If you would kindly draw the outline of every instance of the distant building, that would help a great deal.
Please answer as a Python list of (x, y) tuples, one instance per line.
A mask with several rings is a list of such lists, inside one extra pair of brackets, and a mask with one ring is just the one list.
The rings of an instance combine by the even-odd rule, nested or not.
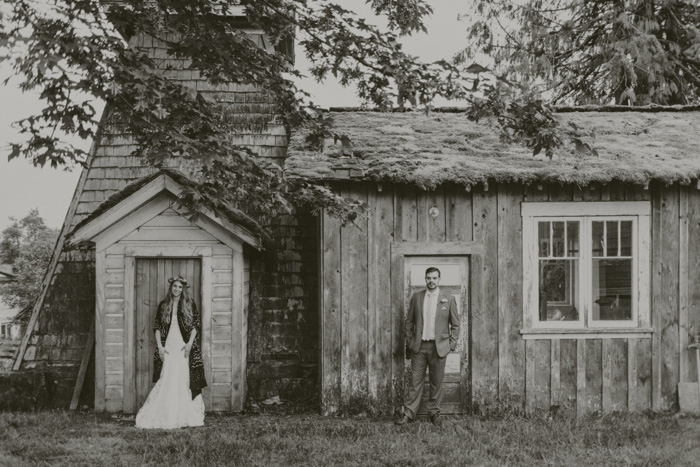
[(12, 269), (12, 265), (8, 264), (0, 264), (0, 284), (5, 284), (3, 283), (11, 282), (15, 280), (15, 275)]
[[(22, 328), (20, 324), (13, 324), (12, 321), (19, 311), (19, 308), (11, 308), (4, 304), (0, 300), (0, 339), (6, 339), (19, 340), (22, 336)], [(12, 265), (6, 264), (0, 264), (0, 285), (16, 280), (12, 269)]]

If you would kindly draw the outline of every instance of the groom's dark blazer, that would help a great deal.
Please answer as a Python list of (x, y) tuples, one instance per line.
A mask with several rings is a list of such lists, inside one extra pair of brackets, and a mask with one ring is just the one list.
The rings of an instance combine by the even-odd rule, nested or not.
[[(456, 300), (452, 295), (441, 290), (438, 297), (435, 319), (435, 343), (437, 352), (440, 357), (444, 357), (451, 351), (455, 350), (458, 341), (460, 329), (460, 322), (458, 314)], [(414, 294), (411, 299), (410, 306), (406, 322), (406, 345), (413, 352), (417, 353), (420, 349), (422, 339), (423, 323), (423, 307), (426, 289)]]

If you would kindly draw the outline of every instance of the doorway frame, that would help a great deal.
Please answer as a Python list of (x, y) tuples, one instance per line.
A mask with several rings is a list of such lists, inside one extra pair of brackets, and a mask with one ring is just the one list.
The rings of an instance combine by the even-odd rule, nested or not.
[(211, 288), (206, 285), (211, 284), (213, 248), (209, 247), (197, 246), (159, 246), (127, 247), (125, 251), (125, 258), (124, 281), (126, 287), (124, 309), (125, 314), (124, 357), (124, 411), (128, 413), (136, 413), (136, 388), (135, 339), (136, 335), (135, 322), (135, 274), (137, 258), (182, 259), (197, 259), (201, 261), (200, 289), (202, 332), (201, 341), (206, 381), (211, 381), (211, 358), (206, 358), (211, 356)]
[[(469, 288), (467, 292), (468, 314), (466, 335), (468, 344), (462, 356), (462, 365), (466, 364), (467, 370), (462, 376), (460, 385), (461, 397), (461, 406), (464, 413), (471, 412), (471, 381), (472, 377), (471, 350), (472, 339), (471, 334), (471, 317), (476, 297), (472, 290), (481, 290), (482, 275), (479, 266), (485, 253), (485, 245), (481, 242), (473, 241), (463, 242), (391, 242), (391, 312), (394, 320), (400, 320), (402, 333), (399, 342), (394, 342), (394, 367), (399, 371), (394, 376), (394, 388), (400, 387), (405, 391), (403, 386), (404, 374), (404, 353), (405, 341), (403, 330), (405, 320), (404, 299), (404, 288), (405, 258), (416, 256), (457, 256), (466, 257), (469, 271)], [(404, 394), (395, 394), (394, 403), (396, 411), (401, 409)]]

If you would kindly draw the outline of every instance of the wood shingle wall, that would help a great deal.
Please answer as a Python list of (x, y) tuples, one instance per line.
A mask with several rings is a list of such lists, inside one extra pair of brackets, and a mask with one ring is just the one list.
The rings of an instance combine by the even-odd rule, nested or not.
[[(427, 254), (467, 254), (471, 265), (467, 368), (465, 382), (465, 411), (518, 410), (548, 409), (553, 407), (579, 414), (591, 411), (670, 409), (677, 408), (677, 383), (697, 380), (694, 358), (685, 350), (692, 336), (700, 333), (700, 291), (700, 237), (695, 233), (700, 223), (700, 191), (693, 186), (652, 184), (647, 190), (638, 185), (609, 184), (584, 186), (495, 184), (466, 191), (463, 187), (444, 185), (433, 191), (423, 191), (412, 187), (355, 183), (340, 186), (342, 193), (370, 203), (370, 216), (345, 227), (326, 216), (323, 222), (322, 267), (321, 352), (322, 410), (326, 413), (344, 412), (359, 402), (386, 413), (401, 406), (403, 394), (404, 353), (402, 324), (405, 310), (392, 296), (401, 298), (401, 291), (390, 292), (402, 272), (392, 251), (411, 251), (418, 255), (423, 247)], [(623, 201), (650, 201), (652, 214), (651, 237), (651, 338), (590, 336), (523, 339), (523, 270), (521, 201)], [(428, 211), (437, 206), (439, 214), (433, 218)]]
[[(93, 145), (88, 168), (84, 170), (65, 220), (42, 305), (33, 322), (33, 331), (26, 341), (21, 369), (47, 368), (59, 382), (55, 406), (67, 406), (95, 312), (95, 255), (93, 249), (85, 248), (68, 251), (63, 248), (63, 237), (107, 199), (130, 183), (153, 173), (155, 169), (131, 153), (137, 149), (136, 141), (124, 131), (107, 108), (100, 128), (101, 136)], [(280, 383), (286, 388), (294, 381), (315, 379), (316, 343), (306, 340), (307, 322), (315, 334), (315, 305), (311, 304), (302, 285), (310, 281), (313, 285), (309, 293), (315, 298), (316, 276), (308, 265), (315, 262), (315, 246), (309, 246), (316, 233), (313, 219), (310, 235), (296, 220), (274, 221), (271, 229), (277, 243), (286, 246), (295, 242), (294, 237), (299, 235), (299, 247), (289, 249), (309, 252), (310, 262), (296, 257), (287, 258), (280, 246), (264, 268), (249, 268), (244, 272), (252, 288), (259, 291), (272, 283), (280, 286), (275, 290), (264, 289), (251, 303), (251, 313), (274, 314), (273, 324), (285, 323), (278, 329), (266, 328), (267, 318), (251, 317), (251, 332), (262, 342), (271, 331), (277, 337), (274, 346), (260, 345), (251, 360), (258, 365), (269, 357), (277, 365), (277, 356), (293, 354), (297, 366), (292, 373), (279, 376), (274, 370), (266, 370), (267, 376), (252, 375), (253, 386), (260, 389), (261, 398), (277, 393)], [(167, 72), (170, 78), (212, 96), (224, 106), (223, 118), (239, 130), (232, 135), (234, 143), (246, 145), (261, 156), (282, 164), (286, 150), (287, 132), (283, 125), (276, 122), (272, 99), (249, 84), (229, 84), (213, 85), (200, 76), (196, 70), (188, 70), (186, 62), (168, 57), (164, 45), (150, 38), (137, 38), (132, 41), (132, 46), (141, 48), (171, 69)], [(197, 171), (190, 163), (174, 160), (167, 164), (191, 176)], [(303, 341), (304, 358), (292, 342)], [(314, 368), (299, 370), (300, 361), (308, 362)], [(292, 312), (303, 317), (290, 324)], [(94, 379), (84, 383), (89, 393)], [(263, 37), (254, 37), (263, 46), (267, 46)], [(289, 340), (285, 345), (278, 345), (278, 341)], [(299, 279), (304, 274), (312, 279)], [(314, 385), (304, 384), (307, 389)]]

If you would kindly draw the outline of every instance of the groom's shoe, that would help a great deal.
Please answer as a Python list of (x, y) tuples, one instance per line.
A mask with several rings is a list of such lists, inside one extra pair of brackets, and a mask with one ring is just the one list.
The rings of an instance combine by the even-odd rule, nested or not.
[(401, 419), (397, 420), (395, 423), (395, 425), (400, 425), (398, 426), (409, 424), (407, 423), (412, 423), (416, 420), (411, 418), (408, 415), (404, 414)]
[(430, 418), (430, 422), (435, 425), (440, 426), (441, 424), (441, 422), (440, 417), (438, 413), (434, 413), (436, 414), (431, 414), (429, 418)]

